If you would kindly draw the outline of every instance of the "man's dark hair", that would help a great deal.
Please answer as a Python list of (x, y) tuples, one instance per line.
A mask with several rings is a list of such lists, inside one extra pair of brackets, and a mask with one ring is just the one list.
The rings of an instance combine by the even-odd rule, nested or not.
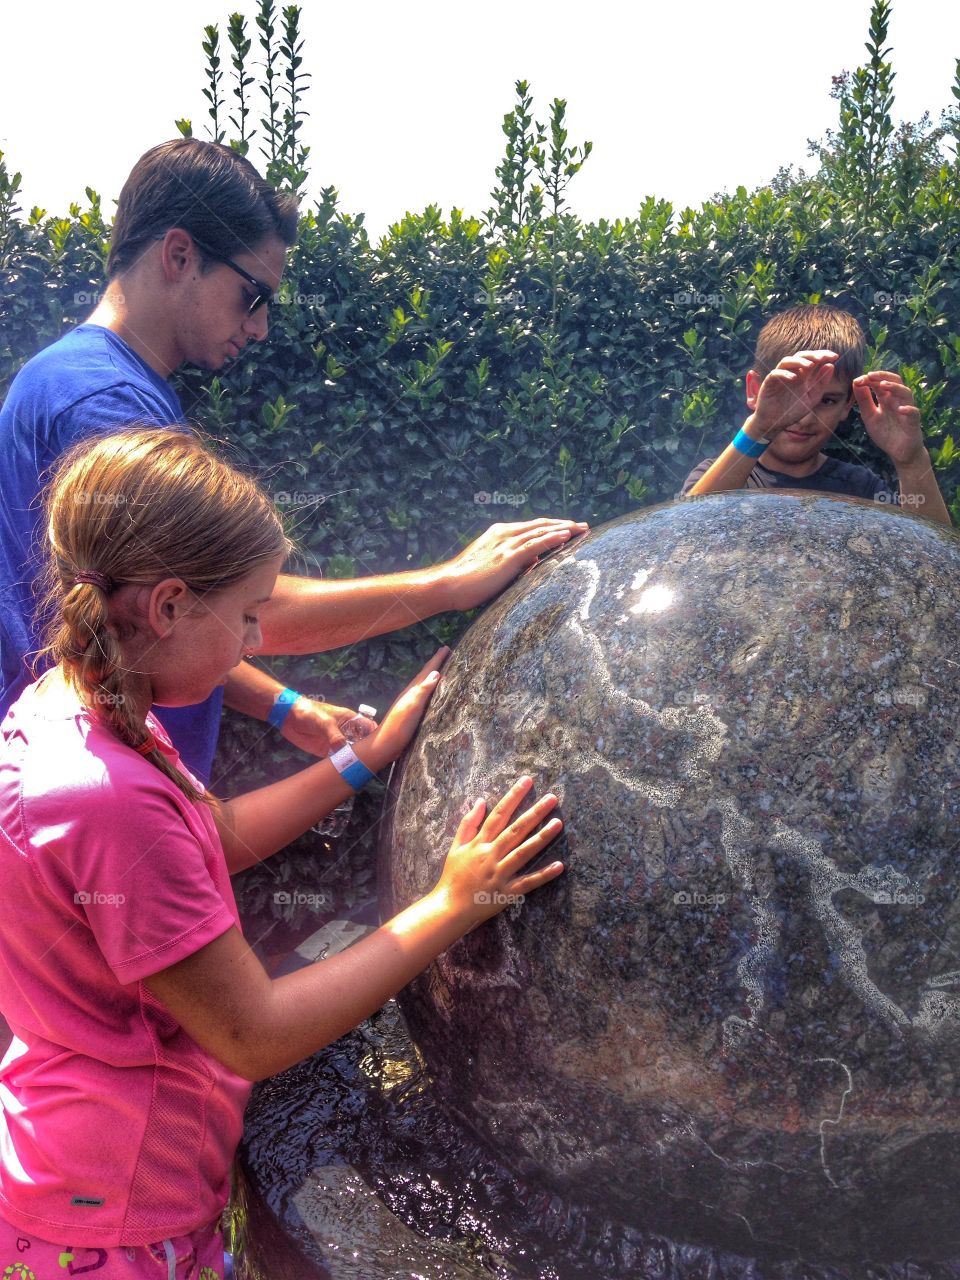
[(835, 363), (837, 375), (851, 382), (863, 372), (865, 353), (865, 340), (863, 330), (854, 315), (827, 304), (804, 304), (776, 314), (764, 324), (758, 336), (752, 368), (763, 378), (785, 358), (804, 350), (835, 350), (839, 358)]
[(227, 146), (191, 138), (182, 138), (160, 144), (142, 155), (121, 190), (112, 236), (106, 274), (110, 280), (130, 267), (152, 241), (174, 226), (182, 228), (216, 254), (229, 257), (254, 247), (269, 236), (276, 236), (289, 246), (296, 241), (298, 211), (296, 196), (278, 193), (257, 171), (249, 161)]

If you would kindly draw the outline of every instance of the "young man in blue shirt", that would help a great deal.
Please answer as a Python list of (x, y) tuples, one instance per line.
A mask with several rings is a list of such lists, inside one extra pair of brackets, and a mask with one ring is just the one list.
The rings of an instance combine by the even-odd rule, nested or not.
[[(30, 360), (18, 374), (0, 411), (0, 478), (6, 499), (0, 511), (0, 714), (4, 713), (32, 677), (25, 660), (39, 648), (34, 590), (40, 542), (38, 493), (48, 470), (66, 448), (91, 435), (127, 425), (182, 425), (183, 409), (167, 378), (184, 362), (213, 370), (267, 333), (269, 301), (280, 283), (287, 249), (297, 235), (296, 199), (278, 194), (249, 163), (230, 148), (194, 139), (179, 139), (151, 149), (138, 161), (122, 190), (112, 233), (107, 288), (90, 319)], [(262, 654), (298, 654), (324, 651), (403, 627), (442, 611), (473, 608), (492, 597), (537, 558), (586, 528), (571, 521), (544, 519), (494, 526), (453, 559), (425, 570), (353, 580), (317, 580), (281, 575), (271, 601), (261, 610)], [(357, 713), (298, 696), (246, 662), (239, 664), (225, 688), (194, 708), (161, 709), (159, 714), (188, 766), (207, 783), (215, 749), (222, 702), (276, 725), (292, 744), (322, 756), (344, 744), (342, 725)]]

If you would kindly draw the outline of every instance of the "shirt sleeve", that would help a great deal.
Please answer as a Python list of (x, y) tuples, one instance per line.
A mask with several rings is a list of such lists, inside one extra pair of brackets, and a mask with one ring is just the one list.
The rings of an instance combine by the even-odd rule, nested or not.
[(215, 859), (223, 860), (223, 853), (210, 818), (205, 824), (198, 808), (183, 796), (183, 808), (166, 788), (177, 788), (145, 761), (130, 762), (141, 774), (145, 767), (158, 775), (133, 785), (92, 787), (70, 795), (68, 808), (62, 795), (50, 807), (48, 820), (41, 811), (35, 815), (30, 843), (42, 854), (37, 860), (53, 891), (86, 929), (119, 983), (132, 983), (185, 959), (237, 923), (214, 879)]
[(677, 495), (679, 497), (686, 495), (689, 491), (706, 472), (712, 464), (715, 459), (705, 459), (699, 463), (688, 475)]
[(105, 434), (132, 426), (182, 426), (181, 421), (171, 421), (171, 406), (158, 395), (153, 395), (148, 387), (125, 383), (119, 383), (113, 386), (99, 390), (76, 402), (52, 421), (49, 448), (54, 458), (81, 440), (99, 434)]

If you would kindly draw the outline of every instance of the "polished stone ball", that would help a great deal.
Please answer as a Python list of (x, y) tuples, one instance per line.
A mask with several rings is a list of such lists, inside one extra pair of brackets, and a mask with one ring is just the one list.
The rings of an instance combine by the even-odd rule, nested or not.
[(565, 834), (540, 860), (564, 859), (565, 875), (460, 940), (403, 993), (402, 1008), (434, 1078), (458, 1115), (522, 1176), (621, 1222), (761, 1258), (861, 1262), (960, 1255), (960, 905), (960, 537), (936, 524), (857, 500), (822, 495), (742, 492), (661, 505), (606, 524), (525, 575), (480, 616), (453, 654), (415, 742), (397, 773), (380, 856), (387, 912), (406, 905), (431, 887), (470, 797), (497, 797), (523, 772), (561, 796)]

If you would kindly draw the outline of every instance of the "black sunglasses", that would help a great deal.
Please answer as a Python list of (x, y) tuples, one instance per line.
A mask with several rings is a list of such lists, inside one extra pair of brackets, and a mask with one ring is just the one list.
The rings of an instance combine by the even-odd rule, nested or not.
[[(231, 259), (219, 252), (190, 232), (192, 239), (196, 245), (205, 255), (229, 267), (243, 278), (254, 289), (254, 296), (247, 307), (247, 315), (251, 315), (262, 306), (267, 305), (274, 299), (274, 292), (271, 287), (248, 272)], [(164, 239), (165, 232), (155, 238)]]

